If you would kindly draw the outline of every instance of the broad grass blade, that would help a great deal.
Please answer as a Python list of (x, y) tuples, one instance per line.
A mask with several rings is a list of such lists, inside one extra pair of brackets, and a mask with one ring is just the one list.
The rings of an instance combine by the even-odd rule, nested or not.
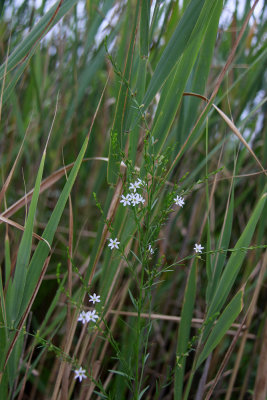
[[(77, 0), (65, 0), (58, 10), (57, 9), (59, 3), (56, 3), (40, 20), (33, 28), (29, 33), (14, 50), (10, 55), (8, 59), (7, 68), (6, 73), (7, 73), (18, 65), (22, 60), (23, 62), (26, 57), (27, 59), (30, 53), (32, 56), (31, 50), (38, 43), (45, 33), (46, 33), (72, 8), (75, 3), (76, 5)], [(0, 67), (0, 79), (2, 79), (5, 71), (5, 61)]]
[[(267, 192), (264, 192), (261, 197), (256, 206), (244, 230), (236, 244), (231, 255), (227, 264), (225, 267), (213, 297), (209, 306), (206, 320), (212, 318), (215, 313), (220, 311), (224, 304), (233, 286), (235, 281), (246, 255), (246, 251), (245, 249), (249, 246), (256, 227), (263, 210), (267, 196)], [(206, 339), (210, 324), (208, 324), (204, 332), (203, 339), (204, 341)]]
[[(209, 74), (216, 41), (219, 21), (223, 5), (222, 1), (216, 3), (216, 5), (210, 22), (207, 28), (200, 51), (187, 85), (186, 91), (188, 90), (195, 93), (205, 94), (207, 80)], [(191, 96), (183, 99), (181, 115), (183, 115), (182, 124), (182, 129), (179, 122), (179, 140), (182, 136), (182, 141), (184, 141), (187, 135), (196, 119), (197, 114), (197, 110), (199, 106), (199, 100)]]
[[(7, 301), (7, 316), (10, 326), (12, 326), (17, 317), (20, 306), (22, 301), (25, 283), (26, 281), (28, 263), (29, 263), (32, 245), (32, 239), (35, 216), (42, 178), (46, 153), (44, 151), (41, 161), (37, 176), (32, 198), (27, 219), (25, 224), (25, 228), (20, 244), (17, 257), (17, 262), (16, 264), (14, 278), (8, 290)], [(47, 245), (46, 246), (49, 252), (49, 249)]]
[[(42, 236), (44, 238), (51, 244), (58, 225), (73, 185), (74, 183), (80, 167), (88, 144), (89, 137), (87, 136), (85, 140), (71, 172), (58, 200), (55, 208), (51, 216)], [(23, 298), (20, 309), (18, 310), (16, 324), (17, 324), (24, 313), (34, 291), (34, 289), (38, 281), (42, 268), (49, 253), (49, 247), (44, 243), (40, 241), (35, 251), (28, 269), (25, 287), (23, 294)]]
[(209, 4), (204, 6), (193, 30), (192, 35), (195, 39), (189, 43), (183, 55), (172, 74), (168, 79), (163, 89), (160, 101), (154, 121), (154, 125), (152, 129), (152, 135), (155, 141), (154, 150), (156, 153), (160, 152), (166, 139), (172, 124), (179, 108), (181, 99), (186, 86), (186, 83), (192, 70), (202, 42), (209, 24), (214, 24), (213, 16), (214, 10)]
[(210, 10), (215, 6), (211, 2), (207, 1), (203, 2), (203, 0), (192, 0), (185, 11), (172, 37), (166, 47), (158, 63), (148, 87), (143, 101), (144, 109), (146, 109), (156, 94), (161, 88), (187, 47), (192, 44), (196, 40), (198, 40), (198, 32), (194, 29), (201, 13), (204, 8), (206, 9), (208, 19)]
[(244, 290), (242, 288), (234, 297), (226, 307), (216, 323), (209, 336), (202, 351), (199, 356), (196, 363), (196, 370), (202, 363), (209, 355), (218, 344), (237, 317), (241, 311), (243, 307), (243, 294)]

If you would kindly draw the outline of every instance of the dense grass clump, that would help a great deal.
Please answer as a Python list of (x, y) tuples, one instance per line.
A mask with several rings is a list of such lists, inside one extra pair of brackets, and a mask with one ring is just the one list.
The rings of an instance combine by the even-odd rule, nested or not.
[(2, 184), (0, 194), (1, 275), (0, 286), (0, 399), (103, 399), (126, 400), (248, 399), (265, 400), (267, 393), (266, 335), (267, 329), (264, 290), (266, 283), (266, 167), (267, 163), (266, 74), (266, 5), (257, 0), (237, 2), (218, 0), (115, 1), (47, 0), (38, 1), (6, 0), (0, 4), (1, 30), (0, 164)]

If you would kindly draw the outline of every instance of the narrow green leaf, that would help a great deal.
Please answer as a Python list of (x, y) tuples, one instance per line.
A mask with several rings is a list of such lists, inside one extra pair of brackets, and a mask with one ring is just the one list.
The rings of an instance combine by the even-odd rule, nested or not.
[(203, 349), (198, 358), (196, 365), (196, 370), (201, 364), (209, 355), (218, 344), (237, 317), (241, 311), (243, 307), (243, 290), (240, 290), (234, 297), (227, 306), (219, 318), (211, 332)]
[[(227, 264), (222, 274), (220, 281), (210, 304), (207, 315), (207, 320), (220, 310), (225, 302), (228, 295), (229, 295), (230, 291), (233, 286), (240, 269), (247, 253), (243, 250), (237, 250), (241, 248), (245, 248), (249, 246), (257, 224), (262, 212), (267, 197), (267, 193), (264, 192), (257, 204), (244, 230), (235, 246), (233, 251)], [(206, 336), (209, 326), (205, 329), (204, 341)]]
[[(45, 14), (33, 28), (29, 33), (19, 44), (10, 55), (8, 58), (7, 68), (6, 71), (7, 73), (12, 69), (18, 65), (25, 57), (29, 57), (29, 53), (33, 47), (36, 47), (36, 45), (42, 38), (44, 33), (46, 34), (73, 6), (78, 0), (65, 0), (59, 10), (51, 24), (49, 24), (58, 6), (58, 2)], [(2, 79), (5, 71), (6, 65), (5, 61), (0, 67), (0, 79)]]
[[(25, 228), (20, 244), (17, 256), (17, 260), (15, 270), (14, 278), (9, 290), (8, 291), (7, 302), (7, 306), (8, 314), (7, 312), (8, 323), (12, 326), (17, 317), (20, 306), (22, 301), (27, 272), (27, 268), (30, 258), (31, 251), (32, 245), (32, 238), (35, 216), (40, 190), (40, 187), (42, 179), (46, 152), (44, 152), (41, 160), (40, 165), (37, 176), (32, 198), (27, 219), (25, 224)], [(45, 245), (49, 251), (48, 245), (46, 243)]]
[[(232, 185), (232, 191), (228, 209), (227, 211), (226, 209), (227, 215), (225, 215), (225, 222), (220, 234), (220, 238), (218, 242), (218, 246), (223, 249), (226, 250), (229, 246), (231, 236), (234, 208), (234, 185)], [(207, 304), (209, 304), (212, 297), (218, 285), (220, 277), (222, 272), (226, 257), (226, 252), (222, 252), (217, 254), (212, 264), (212, 279), (209, 283), (207, 289)]]
[(8, 235), (6, 235), (5, 240), (5, 282), (8, 282), (9, 278), (10, 278), (11, 266), (10, 247), (10, 243)]
[[(144, 96), (147, 73), (147, 67), (149, 47), (149, 18), (150, 12), (149, 3), (145, 1), (141, 1), (141, 10), (140, 33), (140, 52), (138, 61), (137, 80), (135, 91), (137, 103), (141, 105), (142, 100)], [(135, 163), (136, 154), (139, 137), (140, 129), (138, 125), (130, 132), (129, 147), (129, 159)], [(127, 121), (130, 129), (130, 122), (136, 119), (140, 116), (139, 114), (139, 110), (133, 109), (133, 112), (131, 112), (131, 119)]]
[[(214, 51), (217, 35), (219, 21), (223, 5), (223, 1), (217, 1), (216, 6), (214, 9), (210, 22), (207, 27), (207, 28), (196, 63), (189, 79), (186, 91), (189, 91), (200, 94), (205, 94), (205, 90)], [(185, 140), (198, 115), (197, 110), (200, 104), (200, 100), (191, 96), (183, 98), (182, 109), (182, 113), (184, 117), (181, 121), (182, 127), (181, 127), (179, 119), (179, 135)]]
[[(89, 138), (87, 136), (73, 167), (52, 214), (48, 222), (42, 237), (45, 239), (51, 244), (58, 225), (73, 185), (74, 183), (80, 167), (87, 147)], [(35, 251), (28, 269), (25, 288), (23, 294), (23, 299), (17, 316), (16, 325), (24, 313), (30, 300), (41, 273), (42, 268), (46, 259), (49, 254), (49, 247), (43, 242), (40, 241)]]
[(213, 8), (211, 8), (209, 2), (208, 6), (203, 7), (203, 9), (195, 26), (192, 34), (194, 37), (197, 32), (197, 35), (185, 51), (172, 74), (168, 79), (162, 91), (162, 93), (155, 118), (152, 130), (152, 135), (155, 141), (154, 150), (157, 155), (161, 150), (163, 145), (168, 135), (173, 122), (179, 108), (183, 93), (185, 89), (186, 83), (189, 77), (193, 67), (203, 39), (209, 23), (213, 23), (212, 15)]
[(18, 374), (18, 368), (22, 353), (23, 350), (24, 336), (25, 335), (23, 330), (21, 330), (19, 334), (15, 345), (13, 349), (7, 364), (7, 368), (9, 385), (12, 386), (17, 378)]
[(8, 100), (14, 89), (18, 81), (25, 69), (28, 63), (27, 60), (23, 62), (22, 62), (19, 67), (16, 68), (16, 70), (6, 86), (5, 86), (3, 94), (2, 105), (4, 105), (7, 100)]
[[(2, 275), (2, 271), (0, 269), (0, 354), (4, 354), (8, 337), (7, 323), (6, 316), (6, 310), (4, 294), (3, 287)], [(0, 357), (0, 371), (2, 370), (4, 361), (3, 357)]]
[[(112, 130), (111, 135), (114, 134), (118, 135), (117, 142), (119, 148), (114, 150), (114, 145), (111, 137), (110, 144), (109, 153), (108, 172), (107, 176), (108, 182), (114, 184), (117, 182), (120, 165), (120, 161), (117, 155), (117, 152), (122, 149), (123, 135), (127, 115), (126, 114), (129, 92), (128, 94), (128, 89), (123, 81), (121, 83), (118, 100), (117, 101), (116, 108)], [(138, 18), (139, 13), (140, 1), (138, 0), (136, 4), (134, 20), (132, 24), (132, 29), (128, 51), (125, 66), (123, 73), (123, 78), (130, 82), (132, 72), (132, 68), (134, 56), (134, 51)]]
[(148, 390), (150, 386), (149, 385), (145, 387), (140, 393), (138, 397), (138, 400), (141, 400), (146, 391)]
[[(200, 15), (203, 7), (208, 4), (208, 1), (198, 0), (192, 0), (186, 10), (178, 24), (178, 25), (174, 33), (166, 47), (158, 63), (148, 87), (143, 101), (144, 109), (146, 109), (156, 94), (161, 88), (190, 42), (191, 44), (194, 40), (198, 40), (197, 33), (194, 29)], [(210, 1), (208, 7), (207, 11), (213, 7)], [(193, 30), (194, 34), (192, 35)]]
[(150, 9), (149, 2), (143, 1), (141, 3), (141, 11), (140, 32), (140, 55), (142, 59), (142, 57), (146, 57), (148, 56), (149, 46), (149, 27), (150, 13)]
[(53, 6), (39, 21), (28, 34), (13, 51), (8, 58), (7, 67), (5, 61), (0, 67), (0, 80), (3, 80), (4, 73), (8, 74), (11, 71), (16, 68), (14, 75), (8, 78), (6, 86), (4, 89), (2, 100), (2, 106), (5, 104), (17, 83), (27, 66), (30, 59), (34, 53), (41, 40), (47, 33), (73, 6), (78, 0), (65, 0), (61, 6), (52, 23), (49, 24), (56, 10), (58, 3)]

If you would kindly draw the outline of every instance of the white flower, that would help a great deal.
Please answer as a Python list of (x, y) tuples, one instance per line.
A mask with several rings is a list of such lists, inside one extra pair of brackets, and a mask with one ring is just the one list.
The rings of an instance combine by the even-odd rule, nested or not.
[(82, 379), (86, 379), (87, 378), (85, 374), (86, 370), (84, 368), (83, 370), (81, 366), (79, 369), (74, 371), (75, 373), (75, 379), (78, 378), (81, 383)]
[(87, 317), (86, 319), (87, 316), (87, 313), (84, 311), (83, 311), (79, 314), (78, 321), (81, 321), (84, 325), (87, 321)]
[(181, 206), (179, 207), (183, 207), (184, 203), (185, 205), (184, 199), (183, 197), (177, 196), (174, 200), (176, 205)]
[(100, 296), (95, 294), (95, 292), (93, 295), (89, 295), (90, 299), (89, 298), (89, 302), (93, 302), (94, 305), (96, 302), (100, 302)]
[(196, 253), (202, 253), (202, 250), (205, 248), (200, 245), (202, 244), (195, 244), (195, 245), (194, 249)]
[(134, 183), (136, 187), (136, 188), (140, 188), (141, 185), (142, 187), (145, 183), (146, 182), (142, 181), (139, 177), (136, 182), (135, 180), (135, 183)]
[(139, 194), (132, 194), (131, 197), (131, 203), (134, 207), (136, 204), (139, 204), (138, 195)]
[(140, 194), (136, 193), (137, 194), (132, 194), (130, 195), (131, 203), (134, 206), (139, 204), (140, 203), (144, 204), (145, 200)]
[(139, 194), (138, 193), (135, 195), (137, 202), (138, 200), (138, 205), (140, 203), (144, 204), (145, 203), (145, 199)]
[(99, 317), (95, 310), (91, 311), (88, 311), (86, 314), (86, 321), (88, 322), (93, 321), (95, 323)]
[(136, 193), (136, 189), (137, 189), (141, 188), (139, 187), (145, 184), (144, 181), (143, 181), (139, 178), (138, 177), (137, 181), (136, 181), (133, 183), (131, 183), (129, 189), (134, 191), (134, 193)]
[(108, 247), (110, 247), (112, 249), (114, 248), (119, 249), (119, 246), (117, 246), (121, 243), (117, 240), (117, 238), (113, 239), (109, 239), (110, 243), (109, 242)]
[(127, 196), (122, 195), (121, 198), (120, 204), (121, 203), (123, 203), (123, 206), (130, 205), (131, 203), (131, 195), (129, 194), (125, 195)]
[(150, 243), (148, 246), (148, 251), (152, 254), (154, 254), (154, 251)]
[(137, 188), (135, 183), (131, 183), (129, 189), (134, 191), (135, 194)]

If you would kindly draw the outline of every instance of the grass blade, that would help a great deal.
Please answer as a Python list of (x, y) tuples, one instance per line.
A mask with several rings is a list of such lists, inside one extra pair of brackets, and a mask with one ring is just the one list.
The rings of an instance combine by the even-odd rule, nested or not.
[(14, 50), (9, 56), (7, 66), (7, 70), (5, 71), (5, 61), (0, 67), (0, 79), (2, 79), (4, 72), (8, 73), (11, 70), (17, 66), (20, 62), (24, 61), (24, 59), (33, 54), (31, 51), (36, 45), (40, 40), (43, 36), (43, 34), (48, 32), (54, 25), (56, 23), (76, 4), (77, 0), (65, 0), (63, 6), (61, 1), (54, 5), (40, 20), (29, 33)]
[(225, 334), (237, 317), (241, 311), (243, 307), (243, 299), (244, 289), (241, 289), (234, 297), (227, 306), (219, 318), (211, 332), (204, 347), (197, 360), (195, 369), (197, 369), (208, 356), (221, 340)]
[(197, 263), (196, 259), (195, 259), (191, 268), (185, 292), (180, 324), (178, 334), (177, 351), (176, 351), (178, 359), (176, 361), (175, 373), (174, 390), (174, 399), (178, 400), (182, 399), (182, 395), (184, 375), (186, 358), (186, 354), (188, 350), (189, 338), (191, 328), (191, 324), (193, 313), (195, 301), (197, 280)]
[(171, 72), (190, 42), (191, 44), (194, 38), (196, 40), (196, 31), (192, 37), (192, 33), (203, 8), (207, 1), (204, 4), (203, 0), (192, 0), (183, 15), (174, 33), (164, 51), (159, 62), (158, 63), (148, 87), (143, 102), (144, 106), (144, 110), (146, 109), (156, 94), (160, 89), (169, 76)]
[[(215, 314), (216, 312), (220, 311), (228, 296), (233, 285), (247, 253), (243, 250), (239, 250), (237, 249), (245, 248), (249, 246), (257, 224), (263, 210), (267, 196), (267, 192), (264, 192), (254, 210), (244, 230), (236, 244), (228, 262), (222, 274), (220, 281), (213, 297), (209, 306), (207, 316), (207, 320)], [(207, 333), (207, 328), (204, 335), (204, 340)], [(209, 328), (209, 325), (206, 327)]]
[[(15, 271), (13, 282), (9, 288), (7, 298), (8, 321), (11, 327), (12, 326), (17, 317), (20, 306), (22, 301), (24, 288), (26, 282), (27, 268), (29, 261), (31, 252), (33, 231), (34, 222), (38, 199), (39, 198), (40, 186), (42, 178), (46, 153), (44, 151), (41, 161), (37, 176), (32, 199), (30, 206), (27, 220), (25, 224), (25, 228), (19, 248), (17, 257), (17, 261)], [(44, 245), (47, 247), (49, 252), (48, 244)]]

